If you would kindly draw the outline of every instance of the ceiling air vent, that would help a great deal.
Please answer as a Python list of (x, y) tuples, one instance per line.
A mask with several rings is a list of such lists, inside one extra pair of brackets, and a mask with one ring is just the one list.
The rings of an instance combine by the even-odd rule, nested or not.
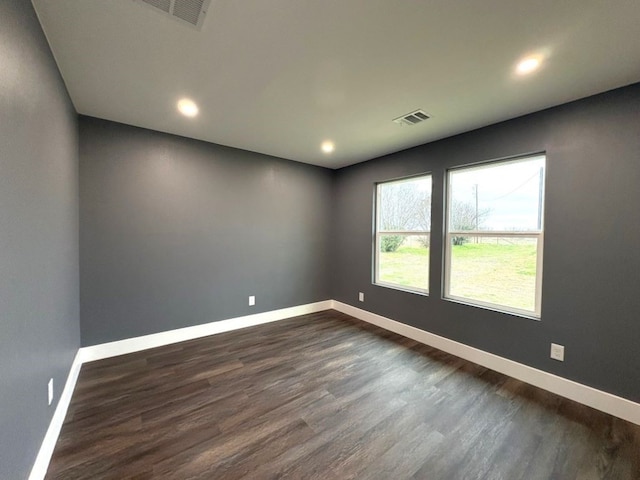
[(422, 110), (417, 110), (410, 113), (399, 117), (394, 119), (393, 122), (402, 125), (414, 125), (418, 123), (422, 122), (432, 117)]
[(137, 0), (140, 4), (152, 7), (163, 12), (172, 18), (189, 24), (197, 29), (201, 29), (205, 17), (211, 0)]

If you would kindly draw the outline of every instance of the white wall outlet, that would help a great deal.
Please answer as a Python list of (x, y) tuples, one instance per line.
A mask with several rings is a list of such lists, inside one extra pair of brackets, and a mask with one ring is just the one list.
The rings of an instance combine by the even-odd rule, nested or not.
[(553, 359), (560, 361), (564, 361), (564, 346), (557, 344), (551, 343), (551, 347), (550, 356)]
[(360, 302), (364, 302), (364, 294), (363, 292), (359, 292), (358, 298)]
[(249, 296), (249, 306), (254, 306), (255, 304), (255, 296)]
[(48, 383), (48, 405), (51, 405), (53, 400), (53, 378), (51, 378)]

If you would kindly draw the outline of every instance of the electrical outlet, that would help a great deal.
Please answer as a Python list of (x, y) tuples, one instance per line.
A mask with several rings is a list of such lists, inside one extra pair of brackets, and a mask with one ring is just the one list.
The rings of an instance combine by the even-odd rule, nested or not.
[(557, 344), (551, 343), (551, 347), (550, 356), (553, 359), (560, 361), (564, 361), (564, 346)]
[(249, 306), (254, 306), (255, 304), (255, 296), (249, 296)]
[(360, 302), (364, 302), (364, 294), (363, 292), (359, 292), (358, 298)]
[(51, 378), (48, 383), (48, 405), (51, 405), (53, 400), (53, 378)]

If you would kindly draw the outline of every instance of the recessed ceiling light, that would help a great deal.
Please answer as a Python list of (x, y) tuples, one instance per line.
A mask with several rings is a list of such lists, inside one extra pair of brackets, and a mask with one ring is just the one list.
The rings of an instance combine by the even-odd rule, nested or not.
[(541, 58), (537, 56), (531, 56), (533, 57), (528, 57), (524, 59), (519, 62), (516, 68), (516, 72), (520, 75), (525, 75), (531, 73), (539, 68), (541, 62)]
[(178, 110), (184, 115), (188, 117), (195, 117), (199, 111), (198, 107), (195, 102), (187, 98), (184, 98), (178, 101), (177, 106)]
[(328, 154), (334, 151), (335, 147), (334, 143), (331, 141), (326, 141), (322, 143), (321, 147), (322, 151)]

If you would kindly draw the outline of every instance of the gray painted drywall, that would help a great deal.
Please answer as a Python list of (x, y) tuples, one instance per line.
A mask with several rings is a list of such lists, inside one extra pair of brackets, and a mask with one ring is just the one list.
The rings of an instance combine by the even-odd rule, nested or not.
[[(329, 234), (333, 171), (253, 153), (87, 117), (80, 117), (80, 188), (81, 204), (80, 253), (82, 345), (90, 345), (329, 299)], [(248, 295), (256, 295), (256, 306), (248, 307)]]
[[(13, 480), (27, 478), (44, 437), (79, 344), (78, 227), (78, 185), (77, 118), (31, 4), (27, 1), (0, 0), (0, 478)], [(54, 404), (47, 406), (47, 381), (54, 378)]]
[[(627, 87), (339, 170), (335, 176), (332, 286), (335, 299), (496, 354), (640, 402), (640, 320), (640, 83)], [(441, 296), (444, 173), (447, 167), (546, 150), (547, 162), (542, 320), (536, 321), (443, 300)], [(430, 296), (423, 296), (372, 285), (372, 227), (374, 182), (430, 171), (434, 176)], [(550, 342), (566, 345), (565, 362), (560, 363), (549, 358)], [(358, 303), (358, 291), (365, 292), (366, 303)]]

